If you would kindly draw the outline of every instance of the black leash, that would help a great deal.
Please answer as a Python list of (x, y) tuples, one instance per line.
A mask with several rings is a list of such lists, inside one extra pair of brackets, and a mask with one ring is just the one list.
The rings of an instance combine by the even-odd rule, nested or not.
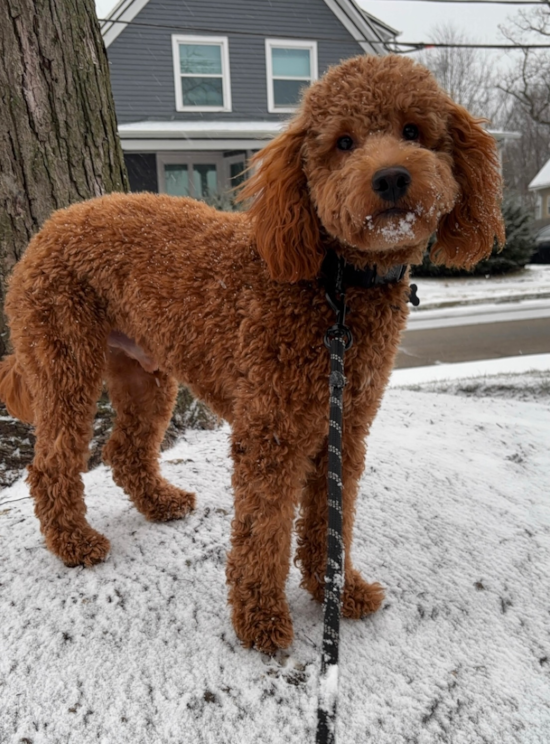
[(344, 283), (344, 259), (339, 257), (334, 291), (327, 290), (327, 300), (336, 314), (338, 320), (325, 334), (324, 343), (330, 351), (331, 369), (329, 381), (330, 401), (328, 448), (328, 505), (327, 560), (325, 580), (324, 613), (324, 628), (322, 649), (316, 744), (333, 744), (335, 740), (336, 707), (337, 703), (339, 634), (341, 607), (341, 596), (344, 583), (344, 550), (342, 534), (343, 513), (342, 508), (342, 450), (343, 392), (347, 381), (344, 375), (344, 352), (352, 346), (353, 336), (345, 324), (346, 309)]
[[(350, 285), (368, 288), (382, 284), (396, 283), (404, 278), (407, 267), (401, 265), (393, 267), (384, 275), (378, 276), (375, 266), (360, 270), (346, 263), (343, 257), (329, 250), (323, 263), (322, 272), (325, 283), (327, 301), (336, 314), (337, 321), (325, 334), (324, 343), (330, 351), (331, 367), (329, 382), (330, 402), (328, 448), (328, 496), (327, 561), (325, 579), (324, 622), (319, 693), (316, 744), (334, 744), (338, 687), (339, 634), (341, 610), (341, 597), (344, 584), (344, 549), (342, 533), (343, 519), (342, 492), (342, 466), (343, 392), (347, 381), (344, 375), (344, 353), (353, 343), (352, 333), (345, 323), (347, 309), (345, 303), (345, 286)], [(417, 287), (413, 283), (410, 287), (409, 301), (414, 305), (420, 304), (416, 293)]]

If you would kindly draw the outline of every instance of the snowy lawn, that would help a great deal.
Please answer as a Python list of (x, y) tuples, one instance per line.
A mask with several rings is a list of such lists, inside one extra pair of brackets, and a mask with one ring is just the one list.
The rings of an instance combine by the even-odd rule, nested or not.
[[(369, 452), (358, 505), (354, 559), (368, 579), (380, 581), (388, 590), (383, 608), (370, 619), (343, 622), (341, 634), (338, 742), (386, 744), (547, 744), (550, 739), (550, 406), (547, 373), (486, 379), (483, 384), (436, 383), (413, 390), (390, 387), (370, 436)], [(297, 568), (291, 570), (287, 588), (297, 636), (291, 649), (273, 659), (240, 647), (229, 621), (224, 573), (232, 513), (227, 428), (212, 432), (193, 432), (163, 456), (165, 473), (176, 485), (197, 490), (198, 509), (182, 523), (150, 524), (133, 508), (103, 466), (85, 475), (89, 520), (112, 540), (109, 561), (92, 569), (68, 569), (45, 549), (23, 481), (0, 493), (0, 740), (4, 744), (257, 744), (310, 743), (314, 737), (323, 610), (300, 588)]]
[(418, 292), (421, 302), (420, 307), (411, 309), (413, 315), (420, 314), (426, 310), (469, 304), (481, 304), (550, 299), (550, 265), (530, 264), (522, 271), (501, 276), (476, 276), (461, 278), (430, 278), (416, 277), (412, 280), (418, 285)]

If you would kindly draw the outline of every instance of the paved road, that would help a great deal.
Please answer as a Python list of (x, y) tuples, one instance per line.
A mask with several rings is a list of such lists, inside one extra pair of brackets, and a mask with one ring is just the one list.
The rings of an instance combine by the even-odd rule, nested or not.
[(414, 313), (409, 320), (408, 330), (404, 334), (396, 362), (396, 368), (424, 366), (440, 363), (449, 363), (499, 358), (520, 355), (550, 353), (550, 303), (546, 300), (488, 307), (478, 306), (466, 306), (460, 309), (426, 311)]

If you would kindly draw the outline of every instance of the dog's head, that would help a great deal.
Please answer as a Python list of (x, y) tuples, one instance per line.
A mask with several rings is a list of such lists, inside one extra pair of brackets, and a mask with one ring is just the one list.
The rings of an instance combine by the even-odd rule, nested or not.
[(470, 268), (491, 252), (495, 239), (501, 244), (505, 238), (500, 206), (502, 188), (498, 154), (494, 140), (466, 110), (452, 101), (439, 87), (429, 71), (408, 58), (394, 55), (383, 57), (360, 56), (332, 68), (306, 91), (300, 108), (286, 130), (255, 156), (256, 169), (244, 189), (243, 198), (252, 197), (250, 209), (258, 248), (275, 280), (292, 282), (318, 276), (327, 238), (338, 241), (348, 260), (358, 265), (418, 262), (432, 233), (438, 233), (431, 258), (448, 266)]

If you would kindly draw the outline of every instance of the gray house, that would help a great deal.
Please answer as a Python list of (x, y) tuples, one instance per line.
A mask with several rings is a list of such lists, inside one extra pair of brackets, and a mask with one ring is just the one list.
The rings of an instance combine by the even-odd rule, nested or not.
[(249, 157), (280, 131), (289, 115), (295, 110), (301, 88), (320, 76), (331, 65), (357, 54), (383, 54), (398, 32), (361, 10), (353, 0), (120, 0), (101, 28), (108, 54), (119, 129), (132, 189), (204, 197), (238, 185)]

